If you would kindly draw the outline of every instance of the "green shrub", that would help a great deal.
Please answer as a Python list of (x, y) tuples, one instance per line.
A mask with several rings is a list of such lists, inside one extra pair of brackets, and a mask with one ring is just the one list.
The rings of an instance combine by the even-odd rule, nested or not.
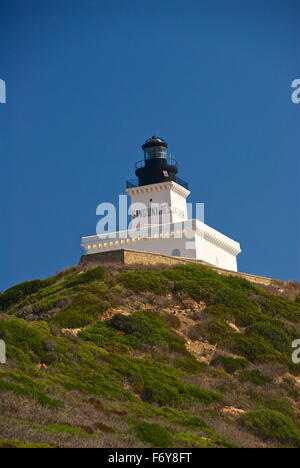
[(133, 401), (135, 398), (130, 392), (124, 389), (122, 378), (123, 376), (115, 370), (108, 364), (111, 354), (105, 350), (99, 348), (93, 344), (82, 341), (79, 341), (76, 345), (72, 345), (68, 355), (68, 359), (51, 367), (47, 373), (47, 377), (52, 380), (55, 385), (60, 385), (69, 391), (73, 390), (111, 400), (116, 399), (123, 401)]
[(179, 381), (175, 381), (172, 386), (168, 383), (159, 382), (158, 380), (150, 380), (146, 379), (141, 396), (144, 401), (151, 403), (155, 402), (161, 405), (170, 405), (179, 406), (183, 400), (197, 400), (205, 404), (209, 404), (223, 399), (221, 395), (203, 388), (194, 386), (189, 384), (185, 384)]
[(139, 393), (144, 401), (157, 403), (162, 406), (178, 406), (184, 401), (191, 401), (195, 400), (207, 404), (221, 400), (222, 396), (214, 392), (181, 381), (182, 372), (156, 360), (147, 358), (136, 359), (126, 356), (115, 355), (113, 356), (109, 355), (108, 360), (111, 366), (114, 370), (125, 377), (130, 383), (134, 390)]
[(187, 265), (168, 270), (164, 270), (161, 274), (170, 280), (175, 281), (175, 285), (174, 292), (183, 292), (187, 294), (197, 301), (202, 300), (206, 302), (207, 306), (214, 306), (215, 308), (208, 307), (205, 311), (218, 314), (218, 307), (220, 307), (219, 315), (223, 317), (235, 319), (239, 325), (245, 326), (255, 322), (258, 318), (262, 319), (265, 316), (259, 311), (259, 307), (257, 303), (248, 296), (251, 294), (263, 294), (262, 290), (248, 281), (240, 278), (221, 275), (206, 267), (199, 265)]
[(241, 421), (246, 428), (250, 429), (260, 436), (267, 439), (274, 439), (284, 443), (289, 443), (296, 447), (300, 448), (300, 432), (289, 417), (275, 411), (267, 409), (265, 410), (258, 410), (249, 412), (243, 415)]
[(0, 295), (0, 310), (4, 310), (17, 303), (22, 300), (26, 296), (35, 293), (45, 285), (47, 280), (33, 280), (31, 281), (27, 281), (12, 287), (7, 290)]
[(284, 378), (281, 385), (283, 389), (287, 392), (288, 396), (293, 399), (296, 400), (299, 398), (300, 398), (300, 393), (293, 381), (288, 378)]
[(163, 382), (159, 382), (156, 380), (147, 380), (145, 383), (141, 393), (141, 397), (143, 401), (151, 403), (157, 403), (160, 405), (164, 405), (168, 404), (170, 405), (179, 406), (182, 400), (182, 396), (176, 385), (172, 386), (168, 385)]
[(62, 285), (66, 288), (69, 288), (80, 285), (84, 284), (98, 280), (102, 280), (105, 278), (106, 274), (106, 270), (103, 266), (99, 266), (97, 267), (89, 270), (83, 273), (78, 273), (65, 281)]
[(235, 289), (236, 290), (240, 290), (248, 295), (264, 295), (265, 291), (261, 288), (255, 284), (243, 278), (241, 278), (237, 276), (226, 276), (224, 279), (224, 283), (228, 286)]
[(194, 357), (190, 356), (189, 356), (185, 358), (179, 358), (174, 360), (174, 366), (178, 369), (179, 369), (188, 374), (193, 374), (202, 373), (205, 369), (207, 365), (203, 362), (201, 362), (197, 361)]
[(13, 361), (16, 361), (19, 366), (23, 367), (28, 364), (41, 362), (49, 365), (54, 362), (60, 362), (65, 360), (68, 352), (68, 343), (61, 338), (55, 338), (51, 336), (49, 331), (44, 331), (44, 326), (42, 321), (40, 329), (36, 323), (28, 324), (23, 319), (11, 318), (9, 319), (0, 319), (0, 338), (6, 342), (7, 348), (7, 357)]
[(227, 441), (211, 430), (209, 436), (204, 438), (192, 433), (178, 432), (176, 434), (176, 439), (181, 442), (183, 442), (187, 447), (192, 448), (236, 448), (235, 444)]
[[(36, 280), (23, 283), (12, 288), (0, 295), (0, 310), (10, 307), (10, 306), (19, 303), (14, 307), (13, 311), (17, 311), (29, 304), (33, 304), (37, 312), (42, 311), (46, 311), (54, 308), (62, 297), (72, 293), (72, 288), (76, 288), (78, 286), (83, 286), (88, 287), (88, 284), (97, 281), (101, 281), (105, 278), (106, 270), (101, 266), (82, 273), (71, 271), (67, 272), (66, 274), (60, 273), (53, 277), (45, 280)], [(55, 285), (55, 283), (65, 275), (65, 280)], [(105, 293), (98, 288), (96, 294)]]
[(60, 326), (62, 328), (81, 328), (85, 327), (89, 325), (95, 321), (95, 317), (93, 314), (86, 312), (82, 312), (74, 310), (70, 307), (61, 311), (54, 317), (53, 322)]
[(30, 397), (35, 399), (41, 404), (53, 408), (57, 408), (61, 405), (61, 401), (52, 399), (46, 395), (41, 386), (38, 382), (31, 378), (25, 375), (14, 372), (0, 372), (0, 391), (12, 391), (17, 394)]
[(300, 304), (296, 302), (289, 300), (279, 296), (270, 295), (266, 295), (264, 299), (264, 303), (262, 306), (263, 312), (272, 317), (284, 318), (290, 321), (294, 322), (298, 322), (300, 319)]
[(131, 316), (126, 316), (121, 314), (117, 314), (112, 317), (112, 318), (110, 322), (112, 326), (113, 327), (118, 330), (122, 331), (127, 334), (134, 334), (136, 331), (135, 323), (134, 322), (134, 318)]
[(238, 309), (243, 311), (246, 313), (253, 313), (257, 312), (258, 308), (257, 304), (249, 299), (246, 293), (241, 290), (236, 290), (232, 288), (226, 287), (222, 287), (217, 290), (213, 302), (215, 304), (221, 304), (232, 309)]
[(279, 412), (294, 419), (295, 413), (293, 406), (287, 401), (279, 397), (278, 398), (272, 399), (267, 399), (263, 400), (263, 404), (266, 409), (268, 409)]
[(214, 295), (214, 289), (212, 285), (210, 285), (208, 281), (203, 280), (200, 284), (196, 279), (191, 279), (188, 278), (176, 281), (176, 285), (174, 291), (176, 293), (184, 293), (192, 298), (196, 301), (203, 301), (208, 304), (211, 302)]
[(187, 416), (181, 420), (178, 420), (179, 423), (186, 427), (187, 427), (199, 430), (205, 430), (210, 429), (208, 425), (207, 425), (205, 421), (197, 416)]
[(170, 407), (166, 406), (161, 407), (152, 409), (154, 416), (164, 419), (169, 422), (177, 424), (190, 428), (198, 430), (210, 430), (209, 426), (208, 426), (204, 420), (197, 416), (191, 416), (188, 412)]
[[(29, 353), (31, 351), (35, 353), (36, 355), (41, 356), (46, 352), (45, 343), (45, 335), (39, 331), (33, 326), (28, 325), (24, 320), (14, 318), (12, 319), (0, 319), (0, 339), (3, 339), (6, 343), (8, 345), (11, 345), (19, 349), (23, 352)], [(14, 356), (8, 356), (12, 358)]]
[(277, 351), (281, 352), (285, 352), (289, 353), (290, 349), (290, 343), (291, 341), (288, 335), (282, 329), (282, 323), (280, 328), (279, 326), (269, 322), (260, 322), (250, 326), (246, 328), (246, 332), (248, 336), (261, 336), (267, 340)]
[(251, 362), (259, 361), (263, 362), (272, 361), (277, 361), (286, 364), (286, 357), (276, 350), (273, 345), (261, 336), (256, 335), (254, 336), (248, 336), (250, 337), (240, 336), (236, 337), (236, 341), (233, 345), (233, 351), (237, 354), (241, 355)]
[(271, 382), (270, 378), (261, 374), (259, 370), (254, 370), (254, 371), (242, 373), (239, 379), (242, 382), (250, 382), (258, 386), (263, 386)]
[(158, 424), (151, 424), (146, 422), (142, 422), (134, 425), (134, 432), (137, 438), (143, 442), (148, 443), (155, 447), (172, 447), (173, 443), (173, 440), (168, 430)]
[(147, 290), (157, 294), (176, 293), (184, 293), (198, 301), (202, 300), (206, 302), (208, 312), (219, 314), (224, 318), (232, 318), (239, 326), (248, 326), (260, 321), (264, 321), (271, 317), (284, 318), (295, 322), (300, 320), (300, 306), (298, 302), (285, 299), (281, 297), (266, 294), (264, 290), (243, 278), (222, 275), (202, 265), (185, 265), (160, 271), (143, 271), (125, 272), (119, 276), (119, 280), (126, 286), (136, 292)]
[[(53, 294), (49, 296), (36, 302), (34, 302), (34, 313), (40, 313), (48, 311), (54, 309), (58, 304), (62, 297), (62, 295), (58, 294)], [(22, 306), (22, 304), (19, 305)]]
[(178, 432), (180, 431), (176, 432), (176, 440), (182, 443), (183, 442), (185, 446), (186, 446), (190, 448), (216, 448), (217, 446), (212, 439), (206, 437), (204, 438), (192, 433), (180, 432)]
[(68, 424), (63, 424), (53, 423), (51, 424), (43, 425), (39, 425), (39, 426), (43, 431), (51, 433), (57, 433), (62, 434), (60, 433), (71, 434), (76, 436), (91, 437), (95, 437), (95, 435), (91, 434), (90, 434), (83, 429), (78, 428), (70, 425)]
[(43, 287), (36, 292), (25, 297), (23, 300), (13, 307), (12, 313), (16, 313), (24, 307), (31, 304), (34, 306), (34, 312), (38, 312), (37, 313), (49, 310), (55, 307), (62, 297), (71, 293), (67, 291), (63, 291), (62, 283), (58, 284), (60, 285), (55, 285)]
[(0, 448), (16, 448), (23, 449), (42, 448), (53, 448), (52, 446), (48, 444), (38, 443), (24, 443), (18, 440), (0, 440)]
[(174, 342), (183, 343), (183, 340), (177, 335), (169, 330), (166, 325), (165, 319), (157, 314), (150, 311), (143, 312), (135, 312), (131, 317), (132, 321), (133, 333), (136, 338), (141, 341), (146, 342), (153, 344), (156, 344), (160, 342), (166, 342), (168, 345)]
[[(218, 281), (218, 275), (208, 268), (200, 265), (187, 265), (183, 266), (156, 272), (154, 271), (141, 271), (127, 272), (120, 275), (119, 279), (124, 285), (136, 292), (144, 290), (148, 290), (158, 294), (164, 294), (172, 292), (185, 292), (196, 300), (203, 299), (211, 296), (213, 289), (207, 277), (211, 278), (213, 283)], [(171, 288), (169, 284), (170, 281), (175, 282), (175, 287)]]
[(104, 311), (98, 298), (93, 295), (85, 293), (81, 293), (74, 299), (72, 303), (58, 313), (51, 321), (63, 328), (81, 328), (86, 326), (94, 322)]
[(169, 280), (172, 281), (190, 280), (194, 280), (200, 283), (206, 280), (210, 282), (215, 285), (222, 283), (222, 277), (213, 270), (208, 267), (201, 265), (189, 264), (191, 265), (185, 265), (179, 266), (161, 271), (161, 274)]
[(208, 325), (207, 330), (209, 333), (209, 340), (211, 343), (219, 345), (224, 346), (231, 344), (234, 338), (234, 334), (231, 328), (225, 321), (218, 318), (214, 318), (210, 324)]
[(87, 341), (90, 341), (101, 347), (111, 344), (120, 344), (134, 348), (138, 348), (139, 344), (138, 339), (134, 336), (125, 334), (117, 330), (111, 325), (110, 321), (106, 321), (102, 322), (99, 321), (94, 324), (88, 326), (78, 334), (79, 337)]
[(224, 319), (232, 321), (238, 325), (243, 327), (248, 326), (254, 323), (268, 319), (268, 317), (262, 313), (259, 309), (255, 307), (245, 308), (231, 307), (222, 303), (218, 303), (213, 305), (206, 307), (205, 312), (211, 315)]
[(153, 344), (164, 342), (172, 349), (176, 343), (183, 348), (186, 353), (183, 340), (173, 332), (169, 331), (166, 325), (164, 318), (152, 312), (136, 312), (130, 316), (125, 316), (117, 313), (112, 319), (92, 326), (83, 331), (80, 336), (85, 339), (93, 341), (96, 344), (101, 346), (107, 343), (107, 336), (111, 342), (112, 338), (116, 343), (122, 343), (136, 348), (142, 342)]
[(246, 368), (249, 364), (247, 360), (239, 358), (235, 358), (228, 356), (222, 356), (220, 355), (218, 356), (212, 360), (211, 364), (212, 366), (216, 366), (221, 365), (225, 370), (227, 372), (230, 374), (234, 374), (235, 372)]
[(169, 330), (163, 317), (150, 311), (136, 312), (129, 316), (117, 314), (110, 320), (90, 326), (79, 335), (86, 340), (92, 341), (100, 347), (112, 341), (136, 348), (142, 343), (149, 343), (154, 345), (160, 343), (164, 343), (172, 350), (184, 354), (188, 354), (183, 339), (174, 332)]
[(154, 293), (163, 294), (170, 292), (170, 288), (168, 286), (168, 282), (159, 272), (149, 271), (133, 271), (131, 272), (126, 272), (122, 273), (119, 277), (120, 281), (127, 287), (137, 293), (144, 290), (151, 291)]

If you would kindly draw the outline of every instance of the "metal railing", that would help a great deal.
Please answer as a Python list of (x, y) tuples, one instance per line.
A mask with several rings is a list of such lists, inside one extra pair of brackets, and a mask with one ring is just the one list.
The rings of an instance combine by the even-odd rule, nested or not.
[[(166, 159), (167, 163), (167, 165), (178, 167), (178, 165), (177, 160), (171, 157), (167, 157), (167, 158), (160, 158), (163, 159)], [(145, 166), (146, 158), (135, 163), (135, 169), (139, 169)], [(150, 160), (151, 158), (149, 158), (146, 160)], [(161, 159), (158, 157), (157, 159)], [(152, 158), (154, 159), (156, 159), (156, 158)]]
[(128, 180), (126, 182), (126, 188), (132, 188), (137, 187), (139, 186), (138, 179), (136, 178)]
[(188, 190), (189, 188), (189, 186), (187, 182), (177, 176), (176, 177), (176, 183), (177, 183), (182, 186)]

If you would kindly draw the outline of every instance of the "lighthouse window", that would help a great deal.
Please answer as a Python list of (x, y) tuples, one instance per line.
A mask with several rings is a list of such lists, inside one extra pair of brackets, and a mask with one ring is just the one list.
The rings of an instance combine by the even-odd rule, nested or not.
[(160, 151), (156, 149), (155, 151), (151, 151), (145, 152), (145, 159), (160, 158), (166, 158), (166, 151), (162, 150)]

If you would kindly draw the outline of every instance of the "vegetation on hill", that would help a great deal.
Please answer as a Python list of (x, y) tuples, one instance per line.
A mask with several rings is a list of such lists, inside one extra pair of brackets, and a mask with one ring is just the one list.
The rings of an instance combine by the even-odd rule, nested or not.
[(223, 276), (203, 265), (187, 265), (169, 269), (135, 270), (126, 267), (94, 268), (83, 271), (79, 265), (45, 280), (32, 280), (13, 287), (0, 294), (0, 338), (6, 342), (7, 363), (0, 366), (0, 447), (225, 447), (300, 447), (300, 404), (299, 365), (293, 364), (291, 343), (300, 336), (300, 302), (269, 294), (258, 286), (237, 277)]

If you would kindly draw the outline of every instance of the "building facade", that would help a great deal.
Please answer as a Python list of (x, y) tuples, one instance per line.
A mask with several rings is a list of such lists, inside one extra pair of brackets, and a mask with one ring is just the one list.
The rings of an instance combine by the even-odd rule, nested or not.
[(136, 164), (136, 172), (137, 179), (127, 181), (126, 191), (131, 200), (131, 222), (128, 230), (101, 234), (82, 238), (82, 246), (88, 255), (100, 252), (125, 248), (135, 250), (201, 260), (217, 267), (237, 272), (237, 255), (241, 252), (240, 244), (210, 227), (200, 220), (196, 219), (188, 219), (187, 198), (190, 193), (187, 183), (178, 177), (178, 163), (167, 155), (167, 143), (160, 138), (152, 137), (144, 143), (142, 147), (144, 154), (144, 159)]

